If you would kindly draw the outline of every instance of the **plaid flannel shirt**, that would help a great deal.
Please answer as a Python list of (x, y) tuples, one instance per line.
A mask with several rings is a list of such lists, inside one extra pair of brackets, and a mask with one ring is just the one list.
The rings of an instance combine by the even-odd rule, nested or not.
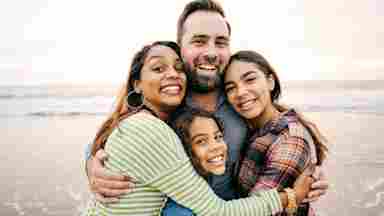
[[(297, 114), (294, 110), (290, 110), (280, 114), (279, 117), (269, 122), (262, 128), (251, 131), (245, 152), (240, 166), (239, 177), (240, 190), (245, 195), (253, 194), (253, 192), (277, 187), (282, 188), (292, 186), (295, 180), (310, 163), (316, 163), (315, 149), (312, 138), (307, 130), (298, 120)], [(309, 204), (300, 205), (296, 215), (315, 215), (313, 209), (309, 207)], [(286, 215), (285, 212), (279, 215)]]

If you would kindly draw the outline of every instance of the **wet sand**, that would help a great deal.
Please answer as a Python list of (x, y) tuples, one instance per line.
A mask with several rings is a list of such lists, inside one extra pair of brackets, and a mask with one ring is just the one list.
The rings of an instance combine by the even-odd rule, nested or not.
[[(27, 117), (1, 118), (0, 129), (2, 136), (0, 157), (2, 162), (0, 168), (2, 174), (0, 192), (0, 215), (79, 215), (88, 198), (87, 183), (84, 171), (84, 147), (92, 138), (104, 117), (96, 116), (82, 116), (80, 117)], [(325, 166), (332, 187), (327, 195), (315, 204), (319, 215), (345, 215), (358, 216), (362, 215), (379, 216), (384, 215), (384, 146), (379, 138), (383, 128), (384, 116), (369, 114), (359, 114), (336, 112), (307, 113), (307, 116), (319, 123), (320, 128), (324, 130), (332, 144), (331, 148), (332, 152)]]

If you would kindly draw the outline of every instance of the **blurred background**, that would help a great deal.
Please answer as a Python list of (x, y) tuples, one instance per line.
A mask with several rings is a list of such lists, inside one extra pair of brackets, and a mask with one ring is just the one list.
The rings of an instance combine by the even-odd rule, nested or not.
[[(141, 1), (57, 0), (16, 0), (0, 2), (0, 126), (2, 152), (0, 151), (2, 181), (0, 204), (0, 215), (79, 215), (89, 197), (84, 169), (84, 148), (93, 138), (97, 129), (111, 110), (115, 95), (120, 85), (126, 79), (129, 62), (134, 53), (146, 43), (156, 40), (176, 40), (176, 20), (188, 0)], [(290, 104), (316, 122), (330, 140), (331, 153), (325, 167), (332, 186), (328, 194), (315, 204), (319, 215), (361, 215), (384, 216), (384, 146), (380, 138), (384, 120), (384, 27), (384, 2), (379, 0), (332, 0), (316, 1), (293, 0), (289, 1), (265, 0), (250, 1), (221, 0), (232, 28), (231, 46), (233, 52), (242, 49), (252, 49), (264, 54), (278, 72), (283, 85), (283, 102)]]

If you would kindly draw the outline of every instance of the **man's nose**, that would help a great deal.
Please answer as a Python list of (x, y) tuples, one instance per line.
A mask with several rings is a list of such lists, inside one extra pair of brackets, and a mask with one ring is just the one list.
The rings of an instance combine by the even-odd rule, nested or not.
[(205, 56), (207, 63), (211, 64), (215, 64), (218, 58), (218, 54), (215, 46), (211, 44), (209, 44), (206, 51)]

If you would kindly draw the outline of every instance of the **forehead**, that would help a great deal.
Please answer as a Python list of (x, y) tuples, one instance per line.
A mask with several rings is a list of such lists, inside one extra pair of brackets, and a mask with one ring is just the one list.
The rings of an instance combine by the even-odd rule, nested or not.
[(220, 15), (220, 14), (216, 12), (206, 11), (197, 11), (188, 16), (183, 26), (184, 36), (192, 36), (197, 34), (200, 35), (207, 35), (212, 37), (217, 36), (224, 36), (229, 37), (229, 31), (226, 24), (225, 18)]
[(216, 123), (212, 118), (202, 117), (198, 116), (193, 119), (190, 129), (191, 136), (192, 136), (197, 133), (207, 133), (212, 131), (208, 131), (210, 130), (214, 130), (213, 133), (214, 132), (219, 129)]
[(231, 79), (235, 79), (233, 78), (239, 79), (244, 74), (250, 71), (253, 71), (259, 73), (263, 73), (263, 71), (259, 69), (258, 65), (256, 63), (248, 62), (244, 61), (234, 60), (229, 66), (225, 74), (225, 78), (226, 80)]
[(166, 58), (177, 59), (178, 57), (178, 56), (174, 50), (169, 47), (162, 45), (157, 45), (153, 47), (148, 51), (148, 53), (146, 59), (146, 61), (149, 61), (153, 59), (160, 58)]

